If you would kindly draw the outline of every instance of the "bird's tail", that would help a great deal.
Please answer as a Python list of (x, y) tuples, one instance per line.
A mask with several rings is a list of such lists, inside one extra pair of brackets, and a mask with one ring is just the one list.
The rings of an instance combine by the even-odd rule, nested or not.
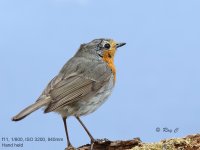
[(50, 102), (48, 96), (47, 98), (40, 100), (37, 101), (33, 104), (22, 110), (22, 111), (12, 118), (12, 121), (18, 121), (24, 118), (33, 112), (49, 103)]

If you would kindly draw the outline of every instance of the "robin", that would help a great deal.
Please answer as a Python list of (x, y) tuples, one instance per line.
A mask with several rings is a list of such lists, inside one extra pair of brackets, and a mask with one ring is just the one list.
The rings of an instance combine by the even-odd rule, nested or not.
[(111, 39), (105, 39), (96, 39), (86, 44), (82, 44), (75, 55), (65, 64), (57, 76), (54, 77), (47, 86), (37, 100), (37, 101), (23, 110), (18, 114), (12, 118), (12, 121), (18, 121), (24, 118), (41, 107), (45, 107), (44, 113), (54, 112), (58, 112), (62, 117), (66, 134), (67, 142), (67, 149), (73, 148), (69, 138), (67, 127), (66, 119), (70, 116), (74, 116), (82, 126), (87, 133), (91, 140), (91, 145), (94, 145), (95, 140), (86, 127), (80, 119), (80, 116), (86, 115), (92, 113), (104, 103), (111, 93), (116, 81), (116, 71), (114, 63), (114, 57), (117, 49), (127, 43), (117, 43)]

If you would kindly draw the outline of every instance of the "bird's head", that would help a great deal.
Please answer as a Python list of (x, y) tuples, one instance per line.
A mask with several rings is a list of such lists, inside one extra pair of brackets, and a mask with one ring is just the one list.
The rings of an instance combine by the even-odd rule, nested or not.
[(126, 44), (127, 43), (118, 43), (111, 39), (106, 39), (102, 38), (100, 39), (96, 39), (91, 41), (91, 42), (84, 44), (82, 44), (79, 50), (76, 55), (81, 56), (81, 55), (87, 58), (90, 57), (97, 59), (101, 59), (105, 61), (113, 60), (117, 49), (122, 46)]

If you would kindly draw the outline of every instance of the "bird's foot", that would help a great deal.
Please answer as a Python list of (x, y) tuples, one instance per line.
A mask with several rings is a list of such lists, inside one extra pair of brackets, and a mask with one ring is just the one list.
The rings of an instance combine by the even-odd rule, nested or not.
[(64, 149), (67, 150), (78, 150), (72, 146), (73, 145), (69, 145)]

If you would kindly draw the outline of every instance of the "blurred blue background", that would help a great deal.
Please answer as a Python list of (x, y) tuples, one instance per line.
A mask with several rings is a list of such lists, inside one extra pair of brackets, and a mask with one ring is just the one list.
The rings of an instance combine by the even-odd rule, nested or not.
[[(200, 1), (196, 0), (151, 0), (108, 0), (29, 0), (0, 0), (0, 7), (0, 84), (1, 98), (0, 121), (0, 137), (46, 137), (56, 137), (63, 138), (64, 142), (24, 142), (24, 146), (22, 150), (45, 149), (51, 150), (60, 149), (64, 149), (66, 145), (65, 134), (62, 121), (59, 115), (54, 113), (43, 114), (42, 109), (39, 110), (20, 122), (11, 122), (10, 118), (22, 109), (35, 101), (50, 80), (56, 75), (67, 60), (74, 55), (80, 44), (91, 41), (96, 38), (112, 38), (118, 41), (127, 43), (127, 45), (119, 49), (116, 55), (115, 61), (117, 69), (117, 83), (112, 95), (106, 103), (94, 113), (86, 117), (82, 117), (83, 121), (95, 138), (107, 138), (111, 140), (124, 140), (139, 137), (145, 142), (152, 142), (167, 138), (180, 137), (200, 132), (200, 122), (199, 118), (200, 110), (200, 24), (199, 16), (200, 14)], [(74, 146), (78, 146), (89, 143), (89, 139), (83, 129), (72, 116), (68, 121), (70, 138)], [(174, 130), (178, 128), (177, 132), (165, 132), (161, 130), (165, 127)], [(160, 128), (161, 132), (156, 132), (156, 128)], [(14, 148), (0, 148), (9, 150)]]

